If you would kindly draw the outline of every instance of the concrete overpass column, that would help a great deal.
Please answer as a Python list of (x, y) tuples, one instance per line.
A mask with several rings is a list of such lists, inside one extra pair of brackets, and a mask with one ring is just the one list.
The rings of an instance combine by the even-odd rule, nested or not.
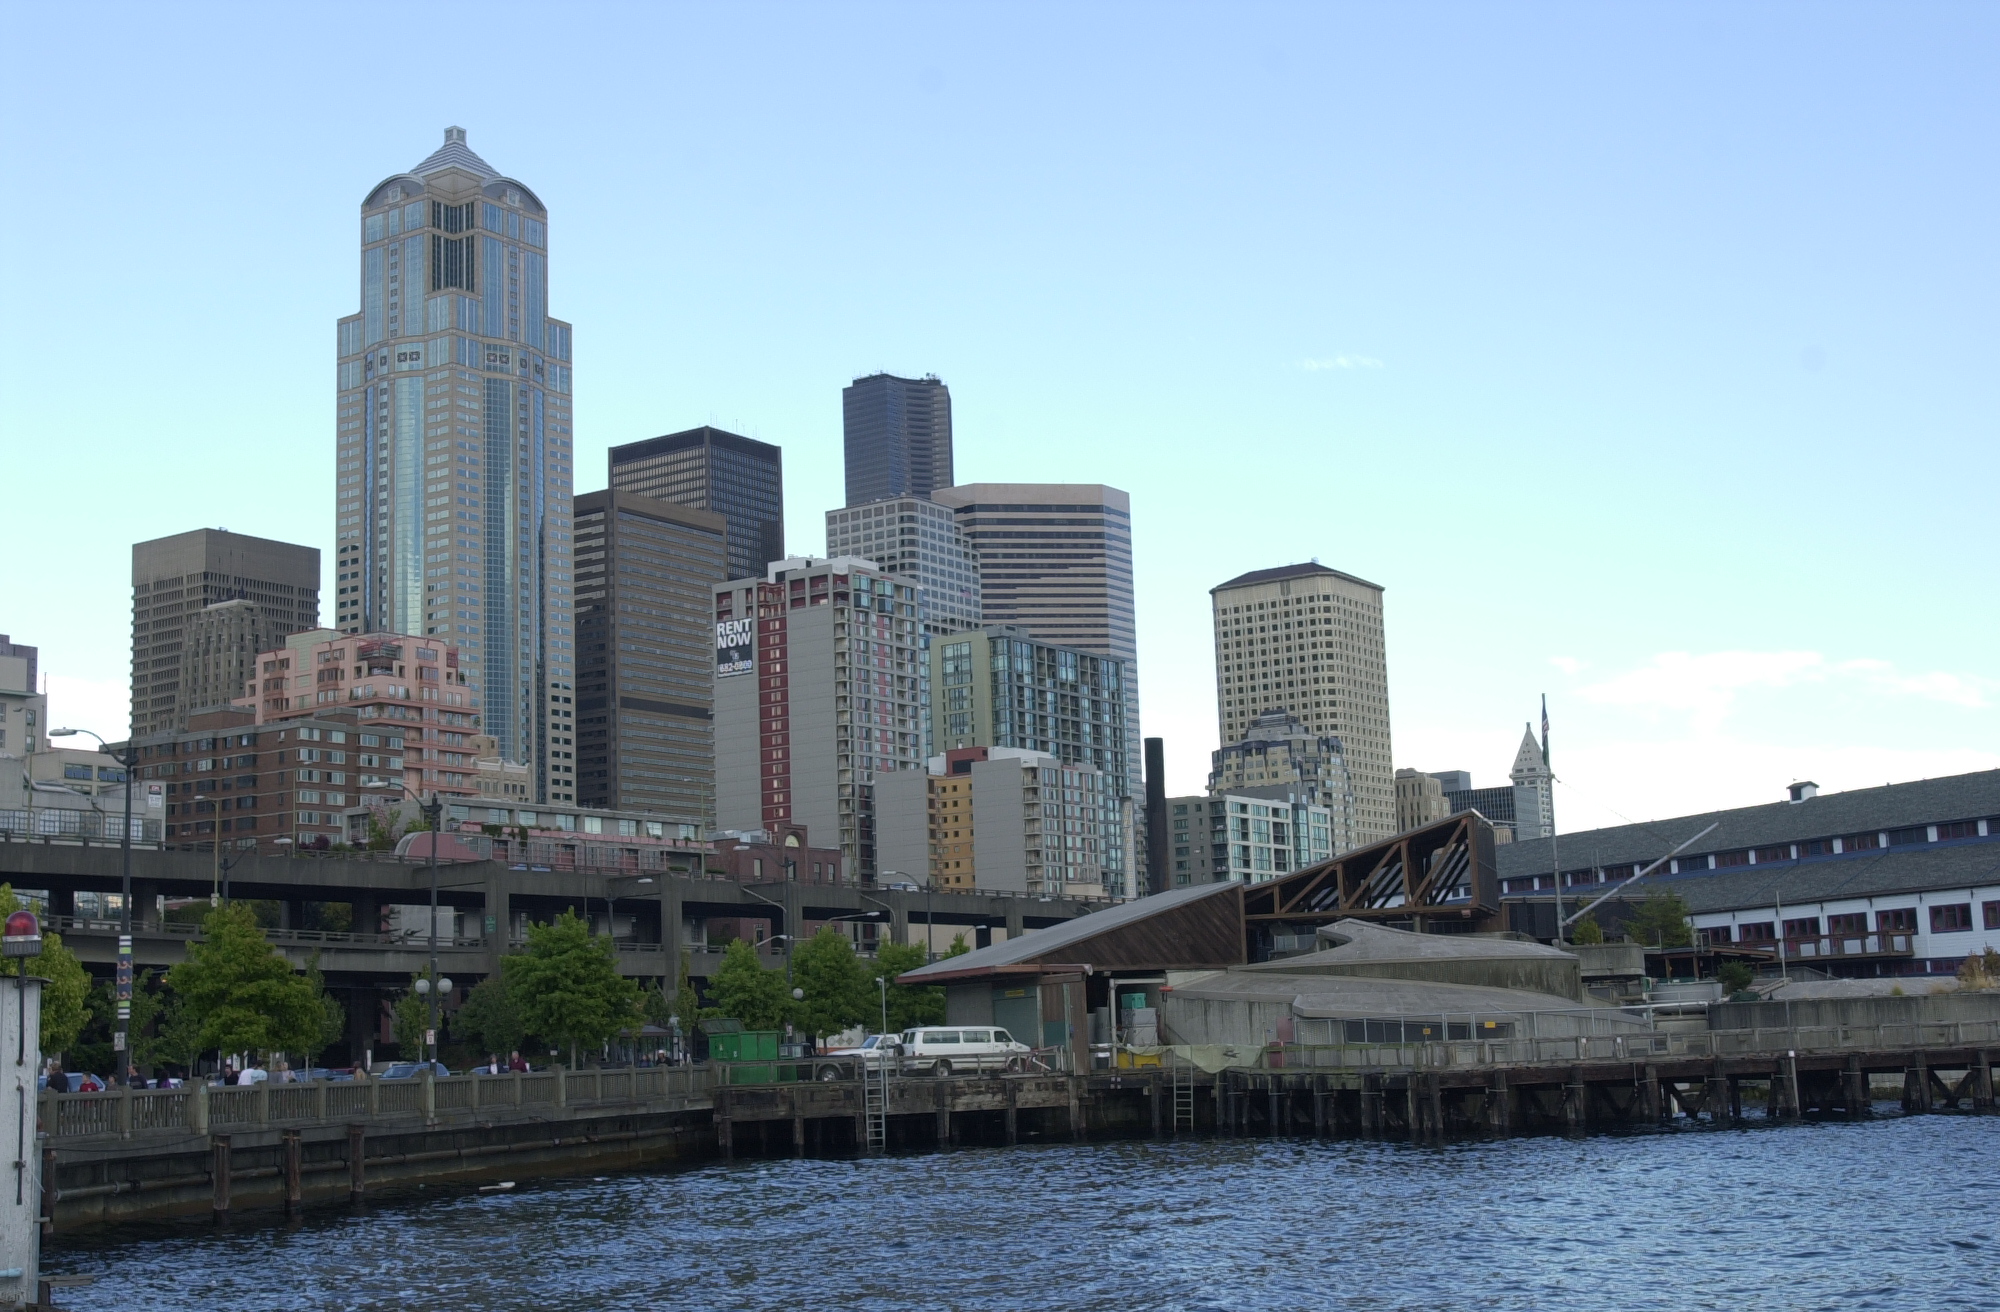
[(158, 920), (157, 900), (159, 890), (152, 882), (135, 879), (133, 883), (133, 918), (135, 926), (154, 923)]
[(75, 903), (74, 890), (67, 888), (57, 888), (51, 887), (48, 894), (48, 905), (50, 914), (61, 916), (73, 916), (75, 912)]
[(381, 903), (376, 891), (371, 890), (357, 890), (350, 896), (351, 922), (351, 932), (368, 935), (379, 934), (381, 925)]
[(1008, 942), (1017, 939), (1024, 933), (1024, 911), (1019, 899), (1009, 899), (1007, 904), (1005, 924)]
[(906, 904), (899, 898), (890, 909), (890, 918), (888, 928), (889, 941), (898, 944), (908, 944), (910, 940), (910, 929), (909, 914)]
[(497, 869), (488, 875), (484, 889), (481, 926), (486, 940), (486, 952), (489, 974), (497, 975), (501, 968), (501, 959), (509, 952), (512, 920), (510, 894), (505, 882), (505, 872)]
[(661, 920), (661, 940), (666, 961), (669, 984), (678, 977), (683, 953), (687, 950), (684, 941), (683, 885), (676, 876), (664, 875), (659, 900), (659, 912)]

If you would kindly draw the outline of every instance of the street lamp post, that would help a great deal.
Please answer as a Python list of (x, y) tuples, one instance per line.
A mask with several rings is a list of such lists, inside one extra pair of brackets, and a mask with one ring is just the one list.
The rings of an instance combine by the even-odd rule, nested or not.
[(441, 832), (442, 800), (434, 790), (426, 802), (404, 784), (404, 791), (416, 798), (430, 828), (429, 861), (430, 902), (429, 907), (429, 977), (433, 987), (422, 987), (423, 981), (419, 981), (419, 992), (428, 998), (428, 1023), (427, 1034), (433, 1062), (436, 1058), (436, 1039), (439, 999), (437, 923), (438, 899), (438, 850)]
[(116, 1027), (114, 1045), (120, 1067), (118, 1074), (121, 1082), (127, 1080), (132, 1063), (129, 1041), (129, 1025), (134, 978), (133, 967), (132, 884), (131, 862), (132, 790), (134, 785), (137, 748), (128, 736), (123, 755), (112, 752), (110, 744), (93, 731), (70, 728), (50, 730), (50, 736), (73, 736), (81, 731), (98, 740), (102, 752), (112, 755), (123, 766), (125, 796), (124, 823), (121, 839), (121, 928), (116, 969)]

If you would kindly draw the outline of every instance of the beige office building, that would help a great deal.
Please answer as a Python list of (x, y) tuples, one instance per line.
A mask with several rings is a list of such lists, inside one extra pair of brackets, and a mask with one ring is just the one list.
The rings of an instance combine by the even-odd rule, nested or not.
[(1225, 747), (1244, 738), (1258, 715), (1287, 712), (1310, 730), (1340, 739), (1354, 798), (1354, 842), (1363, 846), (1397, 832), (1381, 587), (1315, 562), (1246, 573), (1211, 589), (1220, 738)]
[(1450, 813), (1442, 782), (1435, 776), (1409, 768), (1396, 770), (1394, 777), (1398, 832), (1408, 831), (1444, 818)]
[(182, 729), (193, 711), (226, 704), (239, 694), (257, 653), (279, 645), (289, 635), (318, 627), (320, 552), (313, 548), (210, 528), (135, 544), (132, 550), (133, 623), (132, 634), (132, 735)]

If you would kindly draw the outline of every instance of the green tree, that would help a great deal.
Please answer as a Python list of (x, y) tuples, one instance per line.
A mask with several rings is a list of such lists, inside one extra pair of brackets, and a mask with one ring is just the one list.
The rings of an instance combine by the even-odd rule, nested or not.
[[(93, 1013), (89, 1005), (92, 984), (86, 970), (56, 932), (44, 930), (41, 956), (29, 960), (29, 976), (44, 978), (40, 1007), (41, 1050), (50, 1054), (64, 1053), (80, 1038)], [(22, 907), (9, 884), (0, 882), (0, 920)], [(22, 958), (0, 960), (0, 976), (20, 975)]]
[(525, 1031), (556, 1046), (569, 1048), (573, 1065), (577, 1048), (596, 1048), (639, 1019), (637, 984), (618, 974), (615, 948), (608, 937), (594, 935), (573, 910), (567, 910), (552, 923), (529, 925), (526, 952), (507, 959), (502, 966), (508, 992)]
[(154, 1033), (145, 1046), (140, 1048), (142, 1068), (156, 1061), (170, 1063), (185, 1069), (191, 1068), (202, 1049), (199, 1019), (183, 997), (165, 990)]
[(1648, 894), (1625, 921), (1625, 932), (1631, 941), (1651, 947), (1686, 947), (1693, 941), (1688, 921), (1690, 910), (1684, 898), (1672, 891), (1656, 891)]
[(688, 952), (683, 951), (677, 964), (672, 1016), (677, 1018), (684, 1033), (691, 1031), (702, 1012), (698, 995), (691, 982)]
[(345, 1033), (347, 1020), (345, 1006), (327, 992), (323, 975), (319, 963), (320, 954), (316, 949), (309, 958), (305, 978), (319, 1008), (318, 1023), (309, 1042), (303, 1050), (306, 1067), (314, 1066), (319, 1055), (341, 1039)]
[(518, 1049), (526, 1037), (503, 975), (494, 975), (486, 978), (469, 991), (464, 1003), (453, 1015), (452, 1030), (455, 1037), (479, 1053), (504, 1055)]
[(702, 1013), (708, 1017), (738, 1019), (750, 1030), (773, 1030), (781, 1026), (789, 1009), (789, 1001), (782, 972), (763, 967), (753, 948), (745, 940), (733, 939), (725, 946), (723, 960), (708, 983), (712, 1005)]
[(1726, 996), (1749, 988), (1754, 980), (1754, 971), (1745, 963), (1732, 961), (1720, 966), (1717, 977)]
[(888, 1027), (891, 1032), (900, 1032), (913, 1026), (942, 1023), (945, 1016), (945, 995), (942, 986), (919, 986), (896, 983), (898, 976), (925, 964), (923, 948), (916, 944), (883, 944), (878, 950), (875, 973), (888, 979)]
[(305, 1051), (319, 1036), (324, 1013), (311, 982), (288, 963), (264, 937), (250, 908), (234, 903), (213, 909), (203, 922), (201, 939), (189, 945), (187, 958), (167, 972), (167, 982), (188, 1008), (197, 1031), (199, 1051), (241, 1052)]
[(793, 983), (805, 996), (789, 1010), (796, 1027), (815, 1037), (824, 1037), (876, 1016), (879, 1011), (874, 980), (877, 971), (868, 968), (855, 954), (850, 936), (837, 927), (826, 925), (794, 953), (792, 967)]
[(1585, 915), (1571, 926), (1571, 942), (1580, 945), (1595, 945), (1604, 943), (1604, 932), (1593, 915)]
[(943, 956), (949, 958), (967, 954), (973, 950), (964, 933), (961, 932), (955, 935)]

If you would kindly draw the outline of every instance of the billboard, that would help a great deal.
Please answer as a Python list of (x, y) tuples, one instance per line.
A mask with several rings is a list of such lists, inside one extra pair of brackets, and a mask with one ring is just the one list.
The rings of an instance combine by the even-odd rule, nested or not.
[(717, 678), (754, 673), (755, 667), (755, 617), (719, 620), (715, 627), (716, 664), (715, 673)]

